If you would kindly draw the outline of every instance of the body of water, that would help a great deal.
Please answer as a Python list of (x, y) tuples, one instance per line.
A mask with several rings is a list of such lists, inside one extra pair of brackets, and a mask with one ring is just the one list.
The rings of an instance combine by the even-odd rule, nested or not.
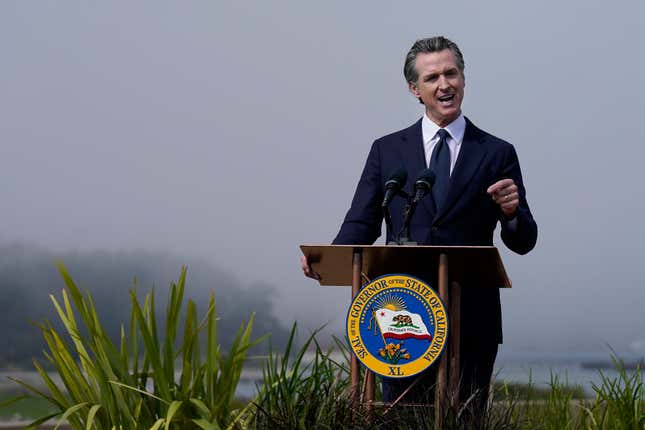
[[(556, 375), (559, 383), (581, 386), (589, 395), (593, 394), (593, 385), (601, 386), (603, 376), (612, 379), (618, 378), (619, 374), (612, 364), (611, 351), (595, 353), (515, 353), (502, 351), (498, 356), (495, 367), (495, 380), (519, 383), (527, 383), (531, 380), (536, 386), (547, 387)], [(617, 354), (626, 364), (635, 363), (643, 360), (644, 356), (631, 353)], [(605, 365), (601, 367), (589, 367), (589, 365)], [(634, 370), (627, 370), (630, 374)]]
[[(565, 383), (569, 385), (580, 385), (589, 395), (593, 394), (593, 386), (601, 384), (602, 374), (610, 378), (618, 378), (618, 372), (610, 366), (611, 362), (611, 352), (593, 353), (516, 353), (501, 350), (495, 368), (495, 380), (524, 384), (530, 381), (538, 387), (547, 387), (551, 381), (553, 376), (557, 376), (560, 383)], [(39, 375), (33, 371), (5, 370), (0, 372), (0, 393), (16, 389), (17, 385), (7, 377), (14, 377), (36, 386), (41, 386)], [(249, 398), (256, 394), (256, 387), (260, 383), (262, 374), (259, 368), (248, 368), (243, 374), (238, 389), (238, 396)], [(643, 355), (627, 354), (618, 354), (625, 362), (632, 363), (643, 359)], [(584, 363), (605, 363), (610, 367), (602, 369), (585, 368)], [(53, 373), (54, 380), (59, 379)], [(336, 359), (342, 359), (340, 355)]]

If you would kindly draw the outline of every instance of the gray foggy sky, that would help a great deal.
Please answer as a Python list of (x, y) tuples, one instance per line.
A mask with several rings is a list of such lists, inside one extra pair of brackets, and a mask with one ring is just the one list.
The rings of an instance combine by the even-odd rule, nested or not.
[(98, 2), (70, 1), (31, 2), (5, 0), (0, 3), (0, 192), (3, 210), (0, 241), (30, 241), (54, 249), (147, 249), (206, 259), (248, 282), (263, 279), (279, 289), (274, 301), (288, 323), (297, 317), (315, 327), (329, 320), (340, 329), (350, 292), (343, 288), (322, 288), (302, 277), (298, 264), (300, 243), (328, 243), (334, 236), (347, 209), (371, 142), (381, 135), (408, 126), (422, 115), (422, 107), (407, 92), (401, 69), (405, 54), (416, 38), (444, 34), (459, 43), (466, 60), (465, 114), (482, 128), (513, 143), (520, 157), (528, 198), (540, 230), (537, 249), (523, 257), (501, 250), (515, 288), (502, 292), (506, 350), (595, 350), (609, 343), (620, 349), (645, 337), (645, 287), (642, 173), (645, 133), (641, 127), (645, 96), (642, 52), (644, 3), (633, 1), (346, 2), (122, 1)]

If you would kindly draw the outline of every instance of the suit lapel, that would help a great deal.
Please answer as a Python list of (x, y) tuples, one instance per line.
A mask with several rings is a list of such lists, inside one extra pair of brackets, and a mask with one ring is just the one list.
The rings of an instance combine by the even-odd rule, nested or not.
[(467, 122), (464, 136), (458, 158), (452, 173), (448, 193), (442, 206), (437, 212), (433, 222), (437, 222), (441, 218), (455, 205), (471, 181), (471, 179), (477, 170), (486, 152), (485, 145), (480, 141), (478, 129), (468, 120)]

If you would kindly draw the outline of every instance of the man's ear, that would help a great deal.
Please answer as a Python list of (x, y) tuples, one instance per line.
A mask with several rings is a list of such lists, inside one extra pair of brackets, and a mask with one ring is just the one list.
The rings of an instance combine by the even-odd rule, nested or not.
[(415, 98), (419, 99), (420, 97), (420, 93), (416, 84), (412, 83), (409, 83), (409, 90), (412, 95), (414, 95)]

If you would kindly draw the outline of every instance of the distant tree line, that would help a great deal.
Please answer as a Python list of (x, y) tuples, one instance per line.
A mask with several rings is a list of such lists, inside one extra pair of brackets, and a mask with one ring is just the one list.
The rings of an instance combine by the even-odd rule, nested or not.
[[(0, 326), (2, 330), (2, 347), (0, 351), (0, 367), (15, 366), (29, 366), (32, 357), (40, 357), (44, 345), (37, 324), (47, 320), (57, 326), (61, 326), (49, 296), (53, 294), (59, 297), (63, 282), (56, 268), (56, 262), (62, 262), (81, 289), (91, 292), (102, 321), (116, 341), (122, 323), (128, 324), (130, 309), (130, 292), (136, 278), (138, 295), (142, 297), (154, 287), (158, 310), (164, 310), (170, 282), (177, 279), (184, 264), (188, 267), (186, 297), (195, 301), (200, 315), (205, 312), (211, 290), (215, 292), (220, 342), (226, 347), (232, 339), (241, 323), (255, 311), (254, 338), (270, 332), (273, 345), (282, 345), (289, 335), (286, 327), (291, 321), (281, 321), (274, 315), (271, 297), (275, 291), (273, 287), (263, 283), (244, 285), (231, 274), (203, 261), (186, 261), (168, 254), (143, 251), (111, 252), (105, 251), (56, 253), (38, 246), (24, 243), (0, 244)], [(257, 350), (265, 350), (268, 343), (262, 342)]]

